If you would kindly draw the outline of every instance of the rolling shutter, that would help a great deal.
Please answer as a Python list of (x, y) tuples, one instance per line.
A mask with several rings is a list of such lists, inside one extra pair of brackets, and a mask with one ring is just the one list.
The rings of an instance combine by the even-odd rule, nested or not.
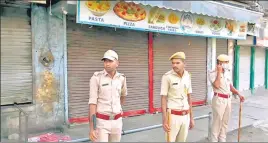
[(109, 49), (114, 49), (118, 53), (120, 65), (119, 66), (118, 71), (125, 74), (127, 78), (128, 94), (125, 105), (123, 108), (124, 111), (145, 109), (149, 108), (148, 107), (148, 38), (147, 33), (141, 32), (118, 29), (103, 27), (94, 26), (90, 28), (86, 25), (80, 25), (71, 21), (67, 21), (68, 61), (68, 74), (69, 104), (70, 118), (87, 117), (88, 113), (89, 85), (89, 81), (94, 72), (103, 70), (103, 63), (101, 60), (105, 51)]
[[(186, 56), (186, 68), (192, 75), (192, 86), (193, 90), (192, 97), (193, 102), (200, 102), (202, 105), (206, 98), (207, 82), (206, 78), (207, 74), (206, 65), (206, 38), (197, 37), (193, 37), (179, 36), (162, 34), (154, 37), (154, 107), (158, 108), (161, 107), (161, 98), (160, 94), (161, 84), (161, 79), (163, 75), (167, 72), (173, 68), (170, 61), (169, 62), (169, 57), (176, 52), (181, 51), (185, 52)], [(190, 41), (190, 46), (188, 45)]]
[(227, 54), (228, 56), (228, 44), (226, 39), (216, 39), (216, 58), (221, 54)]
[(32, 40), (31, 32), (30, 19), (27, 15), (27, 9), (16, 8), (10, 7), (1, 7), (1, 105), (13, 104), (15, 102), (19, 103), (23, 103), (32, 102), (33, 91), (32, 78)]
[(240, 46), (240, 55), (239, 72), (239, 90), (243, 91), (244, 90), (249, 90), (250, 88), (250, 64), (251, 50), (250, 46)]
[(254, 83), (255, 87), (257, 87), (264, 86), (265, 72), (265, 48), (257, 47), (256, 46), (255, 57), (255, 85)]

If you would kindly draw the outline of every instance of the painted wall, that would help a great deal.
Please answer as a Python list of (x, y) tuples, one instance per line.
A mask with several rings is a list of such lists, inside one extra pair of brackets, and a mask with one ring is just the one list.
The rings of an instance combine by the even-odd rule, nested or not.
[[(26, 111), (29, 115), (29, 119), (28, 123), (29, 133), (32, 133), (49, 129), (61, 128), (64, 123), (64, 74), (63, 70), (64, 62), (64, 30), (66, 30), (63, 25), (63, 16), (58, 16), (50, 15), (47, 9), (44, 7), (33, 5), (31, 13), (31, 21), (33, 40), (33, 54), (34, 58), (33, 63), (34, 70), (33, 73), (34, 77), (33, 81), (34, 85), (34, 91), (33, 95), (34, 103), (30, 105), (21, 105), (21, 108)], [(10, 106), (8, 107), (1, 107), (1, 138), (17, 139), (18, 137), (19, 122), (18, 111), (15, 107)], [(50, 50), (54, 58), (54, 64), (48, 69), (39, 62), (39, 55)], [(23, 116), (22, 121), (22, 127), (24, 131), (25, 120)]]

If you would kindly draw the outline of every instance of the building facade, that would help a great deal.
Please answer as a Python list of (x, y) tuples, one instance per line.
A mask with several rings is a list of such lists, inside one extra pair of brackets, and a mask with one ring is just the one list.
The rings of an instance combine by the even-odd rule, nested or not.
[[(186, 68), (192, 73), (193, 99), (194, 106), (208, 105), (213, 95), (211, 86), (207, 79), (207, 73), (216, 68), (216, 58), (220, 53), (228, 54), (232, 57), (233, 71), (234, 78), (239, 75), (234, 81), (240, 90), (250, 90), (251, 86), (255, 88), (265, 86), (267, 87), (267, 55), (264, 48), (251, 48), (254, 44), (246, 46), (239, 45), (235, 39), (203, 37), (187, 35), (177, 35), (158, 32), (132, 30), (124, 28), (115, 28), (109, 27), (76, 23), (76, 5), (68, 2), (61, 1), (51, 7), (47, 7), (42, 4), (31, 3), (30, 5), (19, 6), (3, 4), (1, 14), (1, 112), (1, 137), (6, 138), (10, 138), (19, 133), (19, 109), (13, 104), (17, 104), (27, 113), (28, 121), (23, 120), (22, 126), (28, 123), (28, 133), (35, 132), (53, 128), (63, 128), (67, 125), (77, 123), (88, 122), (88, 116), (89, 80), (95, 71), (99, 71), (103, 69), (103, 65), (100, 60), (106, 50), (113, 49), (119, 54), (120, 65), (119, 72), (125, 73), (128, 79), (127, 83), (129, 95), (126, 100), (126, 104), (123, 108), (124, 112), (124, 116), (132, 116), (151, 113), (161, 112), (160, 95), (160, 87), (161, 77), (165, 72), (169, 71), (171, 67), (168, 57), (178, 51), (185, 51), (187, 59), (186, 62)], [(254, 80), (250, 79), (252, 71), (255, 71)], [(249, 62), (251, 67), (242, 63)], [(256, 70), (251, 70), (252, 64)], [(238, 67), (236, 61), (240, 61)], [(250, 84), (254, 81), (254, 87)], [(253, 50), (255, 54), (250, 54)], [(257, 71), (262, 74), (256, 74)], [(21, 118), (25, 118), (24, 114)]]

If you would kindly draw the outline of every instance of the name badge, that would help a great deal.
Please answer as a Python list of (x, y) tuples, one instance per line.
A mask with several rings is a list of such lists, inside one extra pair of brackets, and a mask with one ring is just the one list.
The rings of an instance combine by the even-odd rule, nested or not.
[(171, 85), (178, 85), (178, 83), (174, 83)]
[(102, 84), (102, 86), (106, 86), (110, 84), (107, 83), (106, 84)]

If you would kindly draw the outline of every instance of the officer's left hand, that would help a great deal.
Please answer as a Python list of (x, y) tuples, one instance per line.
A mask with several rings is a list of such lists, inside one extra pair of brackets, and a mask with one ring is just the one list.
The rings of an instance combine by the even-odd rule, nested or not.
[(92, 142), (96, 142), (98, 134), (96, 130), (91, 130), (89, 133), (89, 138)]
[(244, 96), (240, 95), (239, 97), (241, 102), (244, 102), (245, 100)]
[(191, 119), (190, 122), (189, 129), (192, 130), (190, 129), (194, 128), (195, 124), (194, 119)]

